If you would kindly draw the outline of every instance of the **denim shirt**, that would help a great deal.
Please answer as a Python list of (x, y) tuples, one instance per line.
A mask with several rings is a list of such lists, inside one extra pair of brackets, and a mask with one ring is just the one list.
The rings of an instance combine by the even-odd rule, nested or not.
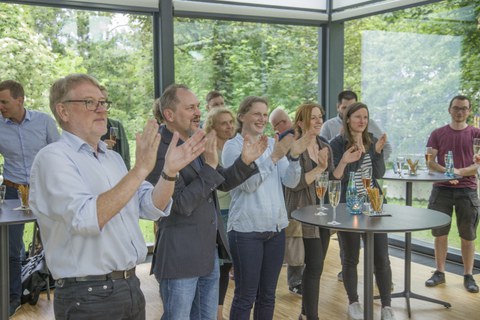
[[(283, 192), (282, 184), (293, 189), (299, 183), (301, 174), (301, 169), (299, 161), (290, 161), (285, 157), (281, 158), (275, 165), (272, 161), (270, 156), (273, 150), (274, 143), (274, 139), (269, 138), (267, 149), (255, 162), (260, 172), (252, 176), (239, 186), (230, 191), (232, 197), (229, 210), (229, 217), (227, 231), (250, 232), (256, 232), (279, 231), (285, 228), (288, 224), (287, 214)], [(226, 142), (222, 154), (222, 158), (224, 166), (231, 166), (241, 153), (244, 139), (239, 133), (234, 138)]]

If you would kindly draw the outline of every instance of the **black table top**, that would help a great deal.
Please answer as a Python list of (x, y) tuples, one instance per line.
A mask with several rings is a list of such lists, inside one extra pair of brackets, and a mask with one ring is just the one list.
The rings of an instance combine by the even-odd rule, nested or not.
[(388, 180), (395, 180), (409, 182), (433, 182), (448, 181), (462, 178), (458, 175), (455, 175), (454, 178), (448, 177), (443, 173), (435, 172), (430, 173), (423, 171), (418, 170), (417, 175), (412, 176), (408, 174), (408, 171), (402, 171), (402, 178), (391, 169), (387, 169), (384, 175), (381, 179)]
[(314, 214), (317, 210), (318, 205), (313, 205), (298, 209), (292, 212), (292, 217), (299, 221), (309, 224), (342, 231), (383, 233), (394, 232), (408, 232), (431, 229), (444, 226), (449, 224), (451, 220), (449, 216), (441, 212), (429, 209), (398, 205), (394, 205), (384, 204), (384, 212), (391, 214), (391, 216), (373, 217), (362, 214), (360, 215), (352, 215), (346, 211), (345, 204), (341, 203), (337, 208), (337, 212), (336, 221), (340, 222), (340, 225), (328, 225), (327, 223), (332, 220), (333, 210), (330, 205), (325, 205), (329, 209), (326, 216), (315, 216)]
[(30, 210), (12, 210), (20, 206), (20, 200), (15, 199), (13, 200), (5, 200), (3, 204), (0, 204), (0, 225), (19, 224), (29, 222), (36, 221), (36, 218)]

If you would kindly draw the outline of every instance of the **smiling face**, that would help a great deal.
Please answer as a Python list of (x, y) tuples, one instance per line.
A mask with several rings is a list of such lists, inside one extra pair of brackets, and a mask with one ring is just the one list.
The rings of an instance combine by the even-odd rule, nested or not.
[(216, 132), (218, 138), (224, 140), (226, 140), (231, 139), (234, 133), (234, 120), (231, 114), (227, 113), (220, 113), (215, 119), (214, 123), (213, 128)]
[(15, 122), (20, 123), (23, 119), (25, 114), (25, 110), (23, 106), (24, 98), (22, 97), (13, 98), (9, 89), (0, 91), (0, 111), (3, 118), (10, 119)]
[(263, 132), (268, 121), (268, 107), (265, 103), (261, 102), (254, 102), (248, 112), (240, 116), (239, 119), (242, 123), (242, 131), (241, 133), (243, 137), (245, 134), (249, 134), (250, 136), (255, 137), (263, 134)]
[[(62, 128), (67, 131), (79, 137), (90, 145), (95, 149), (100, 139), (107, 131), (107, 111), (104, 107), (99, 106), (96, 111), (87, 110), (83, 102), (69, 102), (65, 103), (57, 103), (56, 110), (62, 121)], [(105, 99), (99, 88), (92, 83), (85, 81), (75, 86), (67, 94), (64, 100), (93, 100), (97, 101)]]
[(309, 130), (319, 136), (321, 128), (323, 124), (323, 116), (321, 110), (317, 107), (316, 107), (312, 109), (312, 113), (311, 113)]
[(184, 141), (199, 129), (201, 114), (199, 108), (200, 103), (195, 94), (189, 90), (182, 88), (178, 88), (176, 91), (176, 96), (179, 102), (176, 105), (175, 110), (167, 108), (164, 113), (166, 124), (170, 131), (178, 131), (181, 137)]
[(366, 129), (368, 125), (369, 117), (368, 110), (365, 108), (360, 108), (351, 114), (347, 120), (347, 123), (351, 133), (353, 134), (357, 133), (363, 133)]

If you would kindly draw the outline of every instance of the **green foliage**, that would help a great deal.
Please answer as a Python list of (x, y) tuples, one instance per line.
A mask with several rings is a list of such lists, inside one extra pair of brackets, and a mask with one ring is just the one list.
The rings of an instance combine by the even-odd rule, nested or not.
[(318, 28), (225, 21), (202, 20), (181, 18), (175, 20), (175, 60), (176, 82), (187, 84), (202, 100), (211, 89), (218, 89), (225, 95), (227, 104), (236, 110), (241, 101), (248, 95), (268, 96), (271, 109), (281, 105), (291, 113), (304, 100), (316, 100), (318, 81), (318, 51), (317, 46)]
[(385, 128), (394, 147), (394, 153), (421, 153), (432, 130), (450, 122), (450, 117), (447, 111), (449, 99), (458, 94), (465, 94), (473, 99), (474, 113), (478, 111), (480, 96), (480, 75), (477, 71), (480, 66), (479, 54), (480, 42), (477, 20), (480, 14), (480, 1), (467, 1), (449, 0), (433, 4), (347, 22), (345, 32), (345, 88), (351, 88), (360, 94), (360, 99), (368, 104), (374, 119)]

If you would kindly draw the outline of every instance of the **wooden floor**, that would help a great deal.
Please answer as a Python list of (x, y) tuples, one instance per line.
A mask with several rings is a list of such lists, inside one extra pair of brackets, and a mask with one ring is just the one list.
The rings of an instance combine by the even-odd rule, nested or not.
[[(449, 273), (446, 276), (447, 284), (434, 288), (425, 288), (424, 282), (433, 270), (426, 266), (412, 263), (412, 289), (415, 293), (450, 302), (453, 308), (447, 309), (440, 305), (411, 299), (412, 320), (427, 319), (449, 320), (464, 319), (480, 319), (480, 294), (470, 294), (463, 288), (463, 277)], [(340, 268), (338, 254), (338, 243), (333, 235), (321, 281), (319, 312), (320, 319), (347, 319), (346, 309), (347, 305), (346, 295), (342, 283), (337, 281), (336, 276)], [(297, 320), (300, 310), (301, 298), (289, 293), (286, 281), (286, 267), (283, 266), (278, 285), (274, 319), (288, 319)], [(147, 304), (146, 312), (148, 320), (161, 319), (162, 307), (158, 292), (158, 285), (153, 276), (149, 276), (149, 270), (150, 264), (145, 263), (137, 267), (137, 271), (142, 282), (142, 288), (146, 298)], [(19, 320), (49, 320), (54, 319), (53, 312), (53, 302), (47, 300), (45, 292), (36, 306), (24, 305), (12, 319)], [(391, 259), (395, 292), (403, 289), (403, 280), (404, 260), (393, 257)], [(397, 320), (408, 320), (404, 298), (397, 298), (392, 300), (392, 306), (396, 314)], [(231, 281), (225, 302), (224, 311), (225, 319), (227, 319), (233, 294), (233, 282)], [(363, 271), (363, 260), (359, 265), (359, 289), (360, 299), (363, 299), (363, 284), (361, 275)], [(379, 301), (375, 299), (375, 319), (380, 319), (380, 306)], [(476, 275), (476, 281), (480, 283), (480, 277)]]

